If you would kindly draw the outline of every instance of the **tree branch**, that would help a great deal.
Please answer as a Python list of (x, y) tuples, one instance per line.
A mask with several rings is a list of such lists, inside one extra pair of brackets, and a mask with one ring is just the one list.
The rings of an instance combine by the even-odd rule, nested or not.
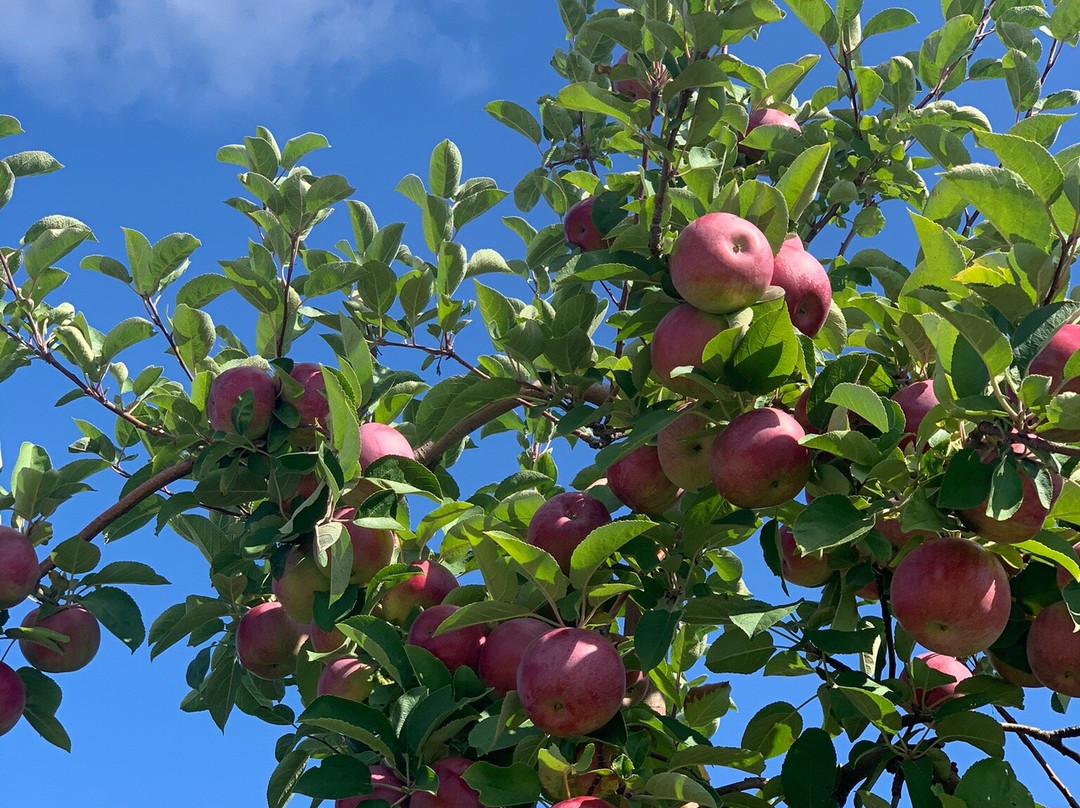
[(763, 789), (768, 782), (766, 778), (760, 777), (751, 777), (743, 780), (715, 788), (716, 793), (721, 796), (756, 789)]
[(186, 364), (180, 354), (172, 331), (167, 328), (158, 310), (156, 301), (147, 294), (142, 297), (146, 309), (152, 321), (166, 339), (171, 348), (173, 354), (182, 370), (189, 380), (193, 380), (193, 372)]
[(1041, 767), (1048, 778), (1065, 798), (1070, 808), (1080, 808), (1079, 804), (1036, 747), (1031, 739), (1034, 738), (1053, 747), (1062, 754), (1080, 764), (1080, 755), (1064, 746), (1062, 737), (1080, 737), (1080, 727), (1070, 727), (1055, 731), (1048, 731), (1015, 723), (1013, 716), (1004, 708), (996, 705), (996, 710), (1006, 721), (1001, 725), (1004, 730), (1016, 734)]

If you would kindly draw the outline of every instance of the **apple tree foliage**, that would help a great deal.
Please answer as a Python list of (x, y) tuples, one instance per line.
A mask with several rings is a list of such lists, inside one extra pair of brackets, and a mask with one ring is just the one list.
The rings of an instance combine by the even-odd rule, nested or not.
[[(1042, 90), (1056, 62), (1069, 60), (1080, 30), (1078, 0), (942, 0), (938, 27), (916, 49), (870, 65), (862, 43), (915, 25), (915, 14), (899, 7), (861, 18), (861, 0), (631, 0), (597, 11), (595, 0), (558, 0), (568, 38), (551, 63), (566, 85), (531, 108), (503, 99), (485, 109), (539, 151), (540, 164), (508, 192), (486, 177), (466, 178), (454, 143), (436, 146), (426, 178), (410, 173), (396, 189), (417, 205), (418, 226), (380, 223), (343, 176), (314, 176), (301, 162), (327, 141), (312, 132), (279, 143), (264, 127), (217, 154), (239, 170), (239, 194), (227, 202), (250, 229), (248, 250), (203, 275), (185, 271), (199, 240), (181, 232), (156, 240), (126, 229), (126, 255), (82, 257), (78, 268), (110, 276), (131, 303), (132, 316), (103, 332), (63, 296), (73, 251), (95, 240), (88, 225), (63, 215), (40, 220), (0, 253), (0, 378), (9, 392), (27, 364), (47, 363), (73, 385), (58, 406), (83, 398), (101, 405), (100, 420), (75, 420), (74, 461), (57, 466), (41, 448), (25, 443), (0, 494), (4, 516), (41, 550), (40, 603), (82, 604), (132, 649), (191, 654), (183, 711), (204, 712), (223, 729), (234, 708), (281, 728), (267, 800), (275, 808), (295, 794), (330, 801), (371, 793), (370, 765), (388, 765), (413, 795), (437, 790), (435, 764), (453, 754), (472, 761), (463, 778), (487, 807), (565, 800), (573, 783), (614, 805), (792, 806), (1034, 806), (1003, 752), (1007, 730), (1064, 759), (1065, 775), (1040, 764), (1072, 806), (1079, 756), (1065, 744), (1080, 729), (1019, 727), (1008, 710), (1044, 698), (1064, 715), (1069, 697), (1042, 687), (1022, 692), (1030, 619), (1061, 600), (1080, 621), (1080, 584), (1057, 585), (1056, 567), (1080, 580), (1074, 543), (1080, 519), (1080, 396), (1061, 383), (1080, 374), (1080, 356), (1067, 361), (1054, 379), (1027, 370), (1058, 329), (1080, 318), (1068, 284), (1080, 239), (1080, 147), (1055, 142), (1080, 92)], [(380, 598), (428, 557), (477, 582), (451, 591), (455, 627), (488, 626), (527, 615), (617, 638), (626, 667), (647, 673), (649, 695), (585, 737), (551, 738), (530, 722), (515, 691), (497, 698), (467, 665), (453, 672), (380, 615)], [(525, 539), (531, 514), (558, 491), (588, 489), (615, 511), (621, 506), (604, 484), (608, 469), (693, 406), (718, 434), (737, 415), (765, 405), (790, 412), (803, 397), (813, 467), (804, 495), (770, 508), (735, 508), (707, 484), (661, 513), (620, 515), (588, 536), (566, 569)], [(656, 325), (678, 302), (666, 265), (675, 238), (690, 221), (723, 210), (756, 224), (775, 252), (790, 232), (815, 252), (819, 235), (839, 235), (826, 263), (834, 297), (825, 326), (812, 338), (796, 331), (774, 288), (753, 306), (729, 314), (691, 375), (700, 394), (691, 399), (664, 386), (652, 371), (649, 346)], [(1001, 638), (966, 661), (973, 673), (941, 704), (916, 707), (911, 680), (942, 686), (950, 680), (915, 661), (915, 641), (889, 610), (891, 571), (929, 532), (985, 544), (1009, 573), (1013, 613)], [(237, 662), (235, 633), (241, 615), (267, 599), (292, 547), (313, 544), (330, 559), (328, 586), (313, 599), (314, 620), (325, 632), (337, 627), (351, 653), (378, 671), (362, 702), (315, 694), (327, 657), (304, 646), (289, 677), (258, 679)], [(100, 564), (95, 539), (116, 540), (136, 531), (171, 531), (204, 554), (213, 587), (187, 597), (146, 625), (129, 588), (166, 582), (140, 561)], [(242, 437), (255, 401), (240, 395), (230, 432), (214, 432), (205, 414), (212, 378), (244, 363), (274, 374), (281, 389), (266, 437)], [(825, 583), (764, 603), (742, 583), (742, 559), (758, 554), (780, 576), (779, 527), (792, 528), (798, 553), (826, 560)], [(359, 587), (349, 579), (349, 535), (328, 516), (347, 503), (358, 526), (397, 532), (395, 560)], [(820, 39), (819, 51), (766, 71), (739, 58), (743, 45), (786, 16)], [(52, 535), (53, 514), (111, 468), (128, 477), (120, 499), (76, 536)], [(316, 428), (301, 428), (291, 363), (316, 356), (315, 345), (333, 352), (322, 373), (330, 415)], [(501, 432), (517, 436), (519, 470), (476, 490), (462, 490), (453, 475), (463, 463), (483, 463), (484, 439)], [(67, 747), (54, 678), (25, 666), (26, 717), (47, 741)], [(1050, 512), (1040, 530), (1017, 544), (986, 541), (956, 515), (972, 507), (1000, 523), (1034, 502)], [(741, 736), (726, 730), (735, 674), (754, 674), (779, 697), (751, 718)], [(415, 448), (415, 460), (389, 456), (361, 467), (361, 423), (393, 423)], [(560, 218), (585, 195), (607, 244), (585, 253), (567, 246)], [(19, 179), (60, 167), (46, 152), (24, 151), (0, 160), (0, 204)], [(472, 220), (497, 214), (521, 242), (511, 256), (467, 243)], [(930, 380), (936, 403), (912, 432), (893, 394), (913, 381)], [(1000, 122), (949, 99), (960, 89), (1006, 94), (1016, 115)], [(887, 216), (918, 238), (896, 255), (871, 246)], [(214, 320), (205, 308), (219, 296), (252, 308), (251, 328)], [(147, 339), (163, 340), (163, 366), (129, 368), (124, 352)], [(802, 130), (770, 125), (746, 134), (749, 112), (764, 107), (793, 113)], [(555, 463), (564, 442), (588, 449), (592, 459), (571, 481)], [(5, 637), (60, 648), (65, 636), (7, 621)], [(350, 219), (352, 237), (329, 246), (318, 239), (330, 214)], [(459, 349), (464, 332), (484, 331), (491, 351), (471, 356)], [(835, 81), (812, 88), (807, 77), (820, 61), (836, 65)], [(888, 516), (908, 539), (895, 549), (879, 529)], [(0, 136), (22, 133), (15, 118), (1, 117)]]

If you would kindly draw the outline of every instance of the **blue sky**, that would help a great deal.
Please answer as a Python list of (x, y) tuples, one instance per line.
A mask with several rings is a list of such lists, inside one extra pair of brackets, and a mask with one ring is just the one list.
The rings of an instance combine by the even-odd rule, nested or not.
[[(530, 144), (492, 120), (481, 107), (499, 97), (526, 105), (561, 86), (547, 62), (564, 37), (555, 2), (343, 0), (162, 0), (7, 0), (0, 22), (0, 112), (17, 116), (28, 134), (0, 144), (0, 150), (47, 149), (67, 166), (61, 173), (18, 181), (14, 199), (0, 214), (0, 243), (14, 244), (30, 223), (51, 212), (76, 216), (92, 226), (100, 243), (80, 251), (123, 256), (122, 225), (142, 230), (152, 241), (177, 230), (191, 232), (203, 241), (189, 273), (216, 271), (217, 260), (244, 254), (251, 231), (221, 200), (239, 193), (234, 167), (215, 163), (215, 150), (265, 125), (283, 140), (309, 130), (324, 133), (334, 147), (306, 161), (316, 173), (343, 173), (382, 223), (407, 220), (406, 242), (421, 243), (413, 204), (392, 189), (410, 171), (426, 177), (429, 152), (443, 137), (456, 141), (464, 156), (466, 176), (492, 176), (508, 191), (538, 160)], [(205, 714), (180, 713), (188, 651), (176, 647), (151, 664), (145, 648), (133, 655), (108, 635), (96, 661), (84, 671), (62, 676), (65, 698), (60, 714), (74, 741), (70, 756), (42, 742), (24, 723), (0, 740), (0, 805), (25, 805), (47, 794), (90, 808), (219, 804), (244, 808), (261, 806), (278, 730), (236, 713), (223, 737)], [(0, 388), (0, 452), (8, 468), (24, 439), (44, 444), (57, 462), (66, 462), (66, 445), (76, 437), (71, 417), (100, 417), (86, 405), (50, 408), (66, 390), (55, 373), (34, 366)], [(208, 587), (200, 556), (175, 536), (144, 530), (106, 548), (106, 559), (146, 559), (174, 584), (136, 592), (148, 624), (166, 607)], [(137, 301), (112, 280), (77, 270), (77, 260), (66, 260), (73, 275), (61, 296), (78, 303), (98, 329), (141, 312)], [(792, 18), (768, 30), (761, 43), (735, 52), (770, 66), (820, 49)], [(725, 719), (721, 742), (735, 746), (756, 706), (789, 696), (792, 680), (768, 679), (754, 690), (735, 676), (740, 713)], [(79, 496), (57, 515), (57, 535), (70, 535), (113, 500), (119, 480), (101, 477), (98, 493)], [(496, 440), (491, 448), (464, 461), (459, 470), (465, 491), (489, 481), (493, 468), (509, 473), (516, 449)], [(923, 26), (884, 38), (866, 56), (868, 63), (917, 46), (938, 18), (937, 3), (924, 3)], [(521, 243), (492, 217), (465, 230), (468, 248), (493, 247), (515, 257)], [(885, 207), (896, 223), (879, 245), (910, 265), (914, 258), (906, 214)], [(748, 581), (764, 597), (783, 598), (774, 581), (764, 578), (754, 543), (747, 543)], [(1017, 744), (1013, 764), (1029, 773), (1036, 798), (1054, 806), (1056, 796)], [(1005, 92), (1001, 83), (976, 85), (968, 100), (1001, 113)], [(1049, 713), (1044, 694), (1033, 695), (1027, 720), (1044, 727), (1061, 726), (1069, 719)], [(1078, 64), (1072, 48), (1062, 58), (1049, 87), (1057, 90)], [(567, 482), (585, 458), (556, 449)], [(347, 231), (346, 217), (337, 214), (321, 247)], [(826, 61), (806, 87), (832, 80)], [(131, 359), (169, 364), (154, 348)], [(1063, 143), (1080, 140), (1080, 127), (1069, 125)], [(228, 319), (228, 302), (210, 309), (217, 319)], [(552, 219), (538, 209), (530, 218), (539, 227)], [(829, 235), (816, 242), (823, 250), (840, 240)], [(889, 4), (866, 0), (869, 13)], [(496, 213), (516, 214), (508, 200)], [(315, 351), (313, 338), (298, 351)]]

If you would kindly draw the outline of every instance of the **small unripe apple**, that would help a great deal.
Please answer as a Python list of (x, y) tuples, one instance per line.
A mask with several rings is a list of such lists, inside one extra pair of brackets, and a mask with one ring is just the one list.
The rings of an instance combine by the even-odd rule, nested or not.
[[(927, 691), (916, 683), (913, 687), (913, 705), (932, 710), (936, 709), (949, 700), (957, 697), (955, 690), (960, 682), (971, 677), (971, 672), (964, 663), (954, 657), (928, 651), (915, 657), (924, 662), (929, 669), (953, 678), (952, 682), (932, 687)], [(907, 668), (900, 677), (906, 683), (912, 686), (911, 671)]]
[[(356, 515), (352, 508), (338, 509), (334, 519), (343, 523), (348, 534), (352, 548), (352, 561), (350, 582), (358, 586), (366, 586), (377, 573), (392, 562), (397, 544), (396, 534), (390, 530), (364, 527), (349, 521)], [(316, 563), (325, 575), (329, 577), (332, 567), (332, 561), (329, 553), (316, 557)]]
[(317, 696), (329, 695), (358, 702), (364, 701), (374, 689), (374, 669), (369, 665), (356, 658), (344, 657), (328, 662), (321, 673), (317, 683)]
[(236, 652), (242, 666), (257, 677), (270, 680), (284, 677), (294, 672), (298, 653), (306, 638), (301, 628), (289, 617), (281, 603), (275, 601), (262, 603), (249, 610), (241, 617), (236, 630)]
[(250, 392), (252, 399), (250, 410), (242, 436), (252, 440), (264, 437), (269, 428), (276, 400), (277, 390), (274, 380), (258, 367), (240, 365), (223, 371), (214, 378), (210, 386), (206, 407), (210, 425), (217, 431), (232, 433), (237, 433), (232, 417), (233, 409), (244, 394)]
[(570, 737), (588, 734), (602, 727), (618, 713), (625, 695), (626, 671), (619, 654), (608, 640), (594, 631), (575, 628), (561, 628), (553, 630), (533, 641), (524, 652), (517, 673), (517, 692), (526, 714), (538, 729), (557, 737)]
[(25, 709), (26, 701), (26, 692), (24, 683), (15, 671), (4, 662), (0, 661), (0, 737), (12, 729), (21, 717)]
[(437, 794), (418, 791), (410, 795), (409, 808), (481, 808), (478, 793), (465, 782), (463, 775), (473, 762), (462, 757), (456, 756), (441, 759), (431, 765), (438, 778)]
[(404, 790), (404, 785), (393, 770), (383, 765), (375, 764), (370, 767), (370, 776), (372, 787), (371, 793), (361, 796), (335, 800), (335, 808), (355, 808), (362, 803), (378, 800), (382, 800), (391, 806), (399, 806), (403, 808), (408, 805), (408, 801), (403, 800)]
[(1044, 686), (1058, 693), (1073, 697), (1080, 696), (1080, 633), (1076, 633), (1074, 623), (1064, 602), (1057, 602), (1040, 612), (1031, 625), (1027, 641), (1027, 653), (1031, 671)]
[(530, 520), (527, 530), (527, 542), (544, 550), (554, 557), (565, 574), (569, 572), (572, 554), (578, 545), (595, 529), (611, 521), (607, 508), (601, 501), (587, 493), (579, 492), (566, 492), (554, 496), (537, 509)]
[(432, 636), (442, 623), (461, 607), (448, 604), (440, 604), (426, 609), (416, 618), (410, 627), (407, 638), (408, 643), (425, 649), (437, 658), (452, 672), (461, 667), (476, 669), (482, 647), (485, 642), (487, 631), (483, 625), (474, 625), (452, 630), (437, 636)]
[(44, 618), (39, 618), (40, 609), (36, 608), (27, 614), (21, 624), (27, 628), (38, 627), (52, 630), (67, 636), (68, 641), (57, 641), (62, 648), (59, 652), (25, 639), (19, 639), (20, 651), (28, 663), (39, 670), (50, 673), (74, 672), (88, 665), (98, 652), (101, 638), (100, 624), (95, 616), (82, 606), (68, 606)]
[(321, 591), (329, 591), (330, 581), (317, 566), (313, 558), (295, 546), (287, 555), (284, 569), (281, 578), (272, 579), (272, 590), (277, 600), (281, 603), (289, 617), (299, 624), (310, 623), (313, 619), (313, 608), (315, 593)]
[(932, 408), (939, 403), (933, 388), (933, 382), (929, 380), (921, 380), (909, 384), (892, 395), (891, 399), (899, 404), (904, 415), (905, 421), (904, 432), (909, 436), (899, 443), (901, 447), (912, 443), (918, 431), (923, 420)]
[(494, 690), (495, 695), (499, 697), (516, 688), (517, 670), (525, 649), (536, 639), (552, 629), (550, 625), (538, 619), (530, 617), (522, 617), (503, 622), (491, 630), (481, 648), (477, 668), (478, 675), (483, 683)]
[(678, 367), (704, 368), (704, 351), (709, 342), (723, 331), (726, 325), (722, 318), (703, 312), (688, 304), (681, 304), (669, 312), (659, 323), (654, 333), (650, 348), (650, 353), (653, 369), (657, 377), (666, 387), (684, 396), (700, 397), (710, 395), (706, 389), (688, 376), (672, 376), (673, 371)]
[(458, 586), (458, 582), (452, 573), (437, 562), (427, 560), (413, 563), (421, 572), (395, 585), (384, 594), (381, 600), (382, 616), (388, 621), (402, 625), (415, 606), (425, 609), (441, 604), (450, 591)]
[(732, 504), (744, 508), (764, 508), (782, 504), (792, 499), (802, 490), (808, 480), (811, 468), (811, 452), (798, 442), (806, 433), (792, 415), (774, 408), (762, 408), (749, 411), (733, 419), (714, 442), (710, 464), (711, 475), (718, 492)]
[(696, 491), (711, 483), (710, 468), (711, 451), (717, 435), (709, 432), (710, 421), (698, 412), (685, 412), (657, 434), (657, 450), (660, 464), (665, 476), (674, 484), (688, 491)]
[(687, 225), (676, 239), (669, 261), (671, 280), (679, 294), (690, 304), (703, 311), (713, 313), (730, 313), (744, 308), (758, 301), (772, 281), (774, 259), (772, 249), (766, 237), (753, 223), (729, 213), (717, 212), (704, 215)]
[(828, 318), (832, 298), (831, 283), (828, 274), (821, 263), (805, 250), (799, 236), (790, 236), (782, 245), (774, 260), (771, 284), (785, 290), (785, 301), (792, 324), (802, 333), (812, 338), (818, 333)]
[(597, 197), (588, 197), (577, 202), (567, 211), (564, 221), (564, 236), (567, 243), (577, 247), (583, 252), (588, 252), (606, 249), (610, 246), (610, 242), (600, 231), (593, 218), (593, 211)]
[[(636, 78), (629, 79), (620, 79), (612, 82), (612, 87), (615, 92), (628, 97), (633, 101), (644, 100), (649, 100), (651, 96), (650, 90), (645, 83)], [(629, 58), (629, 54), (625, 52), (617, 60), (616, 65), (624, 65), (628, 64)]]
[(302, 395), (290, 401), (298, 410), (300, 417), (300, 426), (312, 427), (318, 424), (326, 424), (329, 414), (329, 403), (326, 397), (325, 381), (322, 372), (322, 368), (319, 364), (311, 363), (295, 363), (290, 373), (291, 377), (303, 386)]
[[(792, 130), (797, 133), (801, 131), (801, 127), (793, 117), (777, 109), (766, 108), (753, 111), (749, 116), (747, 128), (744, 137), (758, 127), (764, 125), (783, 126)], [(762, 151), (744, 146), (741, 137), (738, 147), (739, 152), (743, 154), (752, 162), (759, 160), (763, 155)]]
[(646, 514), (660, 514), (673, 505), (678, 497), (678, 488), (664, 474), (659, 459), (657, 448), (653, 446), (641, 446), (616, 461), (608, 468), (607, 475), (608, 486), (617, 499), (633, 511)]
[(32, 543), (23, 533), (6, 526), (0, 526), (0, 610), (11, 608), (18, 605), (33, 593), (40, 576), (37, 554)]
[(785, 525), (780, 527), (778, 534), (782, 576), (787, 582), (800, 586), (812, 588), (823, 584), (834, 574), (826, 558), (801, 554), (798, 550), (793, 531)]
[[(987, 503), (986, 499), (980, 505), (959, 512), (960, 519), (974, 532), (985, 539), (1001, 543), (1017, 543), (1029, 540), (1040, 532), (1050, 511), (1042, 504), (1033, 479), (1021, 465), (1018, 470), (1022, 485), (1022, 503), (1017, 511), (1004, 520), (995, 519), (986, 513)], [(1051, 505), (1060, 493), (1063, 483), (1061, 476), (1051, 471), (1051, 482), (1052, 486)], [(1019, 443), (1012, 445), (1012, 451), (1020, 458), (1028, 453), (1027, 447)], [(994, 452), (983, 457), (983, 464), (997, 463), (998, 455)]]

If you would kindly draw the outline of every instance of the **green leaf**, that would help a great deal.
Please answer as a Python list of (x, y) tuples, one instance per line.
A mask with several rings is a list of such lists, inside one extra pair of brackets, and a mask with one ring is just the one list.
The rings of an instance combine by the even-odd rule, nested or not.
[(830, 144), (820, 144), (806, 149), (793, 161), (776, 184), (785, 199), (790, 219), (794, 221), (798, 219), (807, 207), (815, 198), (827, 164), (831, 154)]
[(786, 0), (786, 4), (807, 28), (828, 46), (834, 45), (838, 38), (838, 25), (835, 15), (826, 0)]
[(326, 175), (315, 180), (308, 190), (304, 202), (305, 210), (309, 213), (315, 213), (349, 197), (355, 190), (344, 177), (337, 175)]
[(432, 636), (438, 636), (445, 633), (470, 626), (501, 622), (534, 614), (531, 609), (517, 604), (498, 601), (485, 600), (464, 605), (445, 619), (437, 628)]
[(737, 389), (759, 394), (773, 390), (789, 378), (795, 369), (800, 357), (799, 343), (790, 319), (787, 307), (781, 298), (754, 306), (754, 319), (738, 344), (725, 369), (728, 384)]
[(529, 111), (514, 102), (503, 100), (497, 100), (488, 103), (484, 108), (494, 118), (505, 125), (524, 135), (536, 144), (540, 144), (542, 137), (542, 131), (539, 123)]
[(62, 258), (67, 255), (92, 235), (88, 229), (72, 227), (45, 230), (25, 249), (23, 257), (23, 266), (29, 277), (35, 278)]
[(304, 771), (311, 754), (307, 751), (298, 749), (291, 751), (284, 755), (271, 774), (267, 787), (267, 802), (268, 808), (283, 808), (293, 795), (293, 790), (297, 781)]
[(634, 645), (643, 671), (648, 672), (661, 663), (667, 656), (682, 614), (681, 610), (672, 610), (661, 608), (647, 610), (642, 616), (634, 633)]
[(71, 752), (71, 741), (66, 731), (55, 716), (62, 699), (61, 689), (51, 678), (31, 667), (22, 667), (16, 671), (26, 690), (26, 704), (22, 716), (40, 736), (50, 743), (66, 751)]
[(48, 153), (43, 151), (24, 151), (7, 157), (2, 160), (9, 168), (15, 177), (19, 177), (46, 174), (59, 170), (64, 166)]
[(1011, 766), (1006, 762), (994, 759), (987, 759), (975, 763), (967, 770), (956, 787), (955, 796), (970, 808), (1036, 808), (1036, 804), (1027, 788), (1018, 780)]
[(461, 180), (462, 158), (458, 148), (452, 141), (444, 140), (435, 147), (430, 158), (429, 177), (429, 186), (433, 194), (447, 198), (453, 196)]
[(767, 760), (783, 754), (790, 748), (802, 731), (803, 723), (801, 715), (795, 706), (786, 702), (774, 702), (760, 709), (748, 722), (740, 743), (743, 748), (759, 753)]
[(322, 800), (334, 800), (347, 798), (370, 789), (370, 772), (367, 766), (359, 765), (357, 759), (349, 755), (335, 754), (323, 759), (319, 765), (304, 772), (297, 780), (293, 788), (294, 792)]
[(945, 175), (951, 186), (958, 190), (1009, 242), (1026, 241), (1040, 247), (1045, 247), (1050, 243), (1051, 223), (1046, 208), (1031, 188), (1014, 172), (1008, 169), (981, 165), (968, 165), (952, 169)]
[(834, 793), (837, 778), (836, 753), (832, 740), (823, 729), (811, 728), (804, 731), (788, 751), (781, 768), (781, 781), (783, 785), (785, 801), (790, 808), (833, 808), (836, 804)]
[(645, 784), (645, 792), (656, 799), (673, 801), (681, 804), (694, 803), (711, 808), (715, 808), (716, 803), (709, 791), (697, 781), (686, 775), (676, 772), (661, 772), (652, 776)]
[(142, 643), (146, 636), (146, 632), (140, 609), (132, 597), (124, 591), (113, 587), (104, 586), (92, 591), (81, 598), (82, 604), (97, 617), (101, 624), (118, 638), (134, 652)]
[(590, 83), (575, 83), (561, 89), (558, 94), (556, 100), (559, 105), (568, 109), (576, 111), (597, 113), (609, 116), (626, 124), (631, 124), (631, 105), (610, 92)]
[(565, 594), (569, 582), (560, 570), (558, 564), (552, 556), (543, 550), (499, 531), (486, 531), (485, 534), (500, 547), (513, 562), (518, 566), (525, 576), (534, 582), (540, 590), (553, 600), (557, 600)]
[(632, 518), (609, 523), (595, 529), (575, 548), (571, 558), (570, 579), (575, 587), (584, 590), (595, 571), (624, 545), (657, 525), (647, 518)]
[(533, 804), (539, 798), (541, 787), (540, 780), (535, 768), (522, 763), (514, 763), (506, 767), (496, 766), (483, 760), (472, 764), (463, 774), (463, 779), (468, 785), (479, 793), (479, 800), (481, 805), (497, 808), (514, 805)]
[(842, 407), (862, 417), (880, 431), (884, 433), (890, 430), (891, 422), (888, 405), (884, 399), (868, 387), (845, 382), (837, 385), (827, 399), (828, 402)]
[(690, 64), (671, 81), (664, 85), (663, 95), (665, 100), (670, 100), (684, 90), (722, 86), (729, 82), (728, 76), (716, 62), (706, 59), (701, 59)]
[(757, 180), (751, 180), (742, 184), (739, 188), (737, 199), (739, 215), (757, 226), (766, 237), (775, 254), (780, 248), (787, 236), (789, 225), (789, 214), (785, 197), (777, 187)]
[(905, 8), (887, 8), (871, 17), (863, 26), (862, 33), (863, 40), (875, 35), (901, 30), (919, 23), (914, 14)]
[(973, 746), (990, 755), (999, 758), (1004, 757), (1005, 734), (999, 722), (990, 716), (982, 713), (968, 711), (954, 714), (938, 719), (935, 726), (939, 739), (946, 741), (961, 741)]
[(933, 32), (924, 40), (919, 53), (918, 68), (919, 75), (925, 85), (931, 88), (937, 87), (950, 67), (962, 58), (972, 42), (977, 26), (974, 18), (966, 13), (951, 18), (938, 30)]
[(845, 696), (855, 709), (876, 727), (889, 735), (897, 734), (901, 727), (901, 718), (895, 705), (890, 700), (879, 694), (861, 688), (840, 686), (835, 689)]
[(910, 213), (923, 254), (922, 259), (916, 269), (904, 282), (901, 294), (906, 295), (919, 287), (933, 286), (949, 291), (964, 292), (963, 285), (954, 280), (954, 277), (965, 269), (966, 261), (963, 251), (946, 229), (936, 222), (914, 213)]
[(814, 499), (796, 518), (793, 527), (796, 543), (801, 553), (806, 554), (842, 546), (850, 543), (869, 532), (875, 522), (862, 511), (858, 510), (847, 496), (838, 494), (828, 494)]
[(409, 680), (412, 668), (398, 632), (386, 622), (374, 617), (362, 615), (351, 617), (337, 626), (350, 639), (357, 643), (363, 651), (373, 658), (383, 672), (403, 687)]
[(156, 330), (153, 324), (143, 318), (133, 317), (120, 322), (114, 326), (104, 338), (101, 349), (101, 358), (106, 361), (110, 361), (124, 350), (155, 335)]
[(1034, 141), (1011, 135), (976, 131), (974, 135), (979, 145), (989, 148), (1001, 160), (1003, 167), (1014, 172), (1047, 204), (1051, 204), (1061, 191), (1064, 181), (1062, 170), (1047, 149)]
[(182, 303), (177, 305), (172, 318), (173, 335), (180, 358), (189, 369), (197, 368), (200, 362), (208, 356), (216, 339), (216, 334), (211, 316), (205, 312)]
[(159, 240), (152, 248), (150, 260), (150, 271), (155, 283), (155, 289), (165, 280), (187, 266), (190, 255), (201, 245), (200, 241), (191, 234), (183, 233), (173, 233)]
[(310, 132), (291, 138), (286, 143), (282, 153), (281, 164), (282, 168), (286, 170), (291, 169), (302, 158), (313, 151), (330, 147), (328, 140), (321, 134)]
[(764, 771), (765, 767), (763, 756), (758, 752), (739, 748), (698, 745), (681, 749), (672, 754), (667, 762), (668, 768), (675, 769), (683, 767), (720, 766), (758, 774)]
[(972, 448), (962, 450), (950, 458), (942, 481), (937, 503), (939, 508), (961, 510), (978, 506), (989, 496), (994, 465), (982, 463), (977, 452)]
[(60, 570), (73, 574), (87, 573), (94, 569), (101, 560), (101, 549), (96, 545), (76, 536), (65, 540), (52, 549), (50, 553), (50, 559)]
[(141, 295), (148, 295), (154, 291), (155, 281), (151, 267), (151, 261), (153, 248), (148, 239), (141, 232), (123, 227), (129, 267), (134, 280), (134, 289)]
[(744, 632), (737, 630), (725, 630), (712, 644), (707, 653), (705, 663), (707, 668), (716, 673), (734, 673), (749, 674), (760, 670), (768, 661), (775, 650), (770, 636), (766, 631), (749, 638)]
[(1035, 106), (1040, 96), (1042, 88), (1039, 66), (1033, 59), (1022, 51), (1011, 47), (1001, 59), (1005, 79), (1014, 110), (1022, 112)]
[(365, 704), (331, 695), (317, 697), (298, 718), (299, 723), (343, 735), (359, 742), (377, 752), (390, 762), (394, 760), (397, 748), (396, 737), (386, 713)]
[(95, 573), (84, 576), (81, 581), (84, 586), (95, 586), (105, 584), (148, 585), (168, 585), (170, 582), (144, 563), (131, 561), (116, 561), (108, 564)]

